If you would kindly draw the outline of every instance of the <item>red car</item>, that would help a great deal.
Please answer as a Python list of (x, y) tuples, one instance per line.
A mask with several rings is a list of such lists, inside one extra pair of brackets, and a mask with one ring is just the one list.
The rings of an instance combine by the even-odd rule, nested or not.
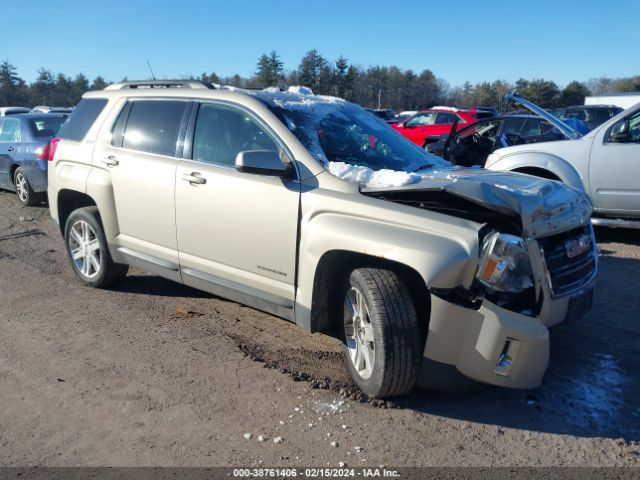
[(404, 121), (396, 124), (391, 124), (391, 126), (411, 141), (419, 146), (424, 147), (428, 144), (436, 141), (440, 139), (441, 135), (449, 135), (453, 123), (458, 119), (458, 125), (456, 131), (478, 120), (494, 116), (491, 112), (473, 108), (469, 109), (460, 109), (449, 107), (434, 107), (432, 108), (423, 110)]

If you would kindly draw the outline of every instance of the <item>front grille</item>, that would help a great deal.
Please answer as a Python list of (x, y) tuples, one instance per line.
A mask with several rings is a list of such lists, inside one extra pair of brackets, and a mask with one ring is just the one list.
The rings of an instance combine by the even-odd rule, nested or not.
[[(596, 261), (594, 239), (589, 226), (583, 226), (554, 236), (538, 239), (538, 243), (542, 250), (550, 278), (551, 286), (554, 296), (562, 296), (578, 290), (591, 281), (596, 272)], [(570, 258), (568, 254), (567, 243), (580, 239), (586, 235), (591, 239), (590, 248)]]

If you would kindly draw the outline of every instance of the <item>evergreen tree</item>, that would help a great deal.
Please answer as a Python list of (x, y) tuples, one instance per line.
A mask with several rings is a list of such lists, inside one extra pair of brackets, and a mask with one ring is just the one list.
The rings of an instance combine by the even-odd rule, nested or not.
[(310, 88), (315, 91), (320, 89), (320, 78), (324, 68), (327, 66), (327, 60), (314, 49), (306, 54), (302, 59), (298, 70), (299, 78), (301, 84)]
[(105, 88), (108, 84), (104, 79), (102, 76), (99, 76), (94, 79), (89, 88), (89, 90), (101, 90)]
[(591, 94), (585, 85), (577, 81), (572, 81), (565, 87), (561, 93), (560, 102), (562, 106), (582, 105), (586, 96)]
[(284, 82), (284, 76), (283, 63), (280, 59), (276, 51), (272, 51), (269, 55), (265, 54), (261, 55), (257, 63), (256, 78), (262, 87), (270, 87), (277, 86)]
[(55, 86), (55, 82), (52, 73), (48, 70), (42, 67), (38, 72), (38, 76), (35, 82), (30, 86), (31, 94), (31, 101), (37, 105), (51, 105), (54, 94)]
[(5, 60), (0, 66), (0, 106), (17, 106), (26, 105), (27, 101), (26, 83), (18, 76), (16, 67)]
[(347, 59), (341, 55), (336, 61), (335, 64), (335, 74), (336, 92), (337, 96), (343, 98), (346, 96), (348, 89), (348, 77), (349, 65)]

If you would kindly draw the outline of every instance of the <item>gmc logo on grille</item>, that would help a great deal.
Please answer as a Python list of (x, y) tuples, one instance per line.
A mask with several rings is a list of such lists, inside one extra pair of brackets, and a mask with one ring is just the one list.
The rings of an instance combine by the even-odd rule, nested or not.
[(585, 235), (577, 239), (567, 241), (564, 245), (566, 254), (568, 258), (573, 258), (591, 249), (592, 244), (590, 236)]

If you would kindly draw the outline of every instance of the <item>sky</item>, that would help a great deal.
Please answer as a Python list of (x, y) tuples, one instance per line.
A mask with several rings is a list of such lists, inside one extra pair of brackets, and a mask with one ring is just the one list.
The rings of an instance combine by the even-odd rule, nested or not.
[(483, 81), (546, 78), (562, 86), (573, 80), (585, 81), (597, 77), (622, 77), (640, 74), (640, 0), (570, 0), (506, 1), (498, 0), (416, 1), (406, 0), (238, 1), (186, 0), (169, 2), (160, 0), (112, 0), (100, 3), (90, 0), (68, 0), (19, 2), (4, 0), (0, 15), (0, 61), (7, 60), (17, 67), (19, 75), (29, 83), (35, 79), (40, 68), (72, 76), (83, 72), (90, 80), (101, 74), (107, 81), (149, 79), (148, 59), (157, 78), (181, 78), (214, 72), (222, 77), (234, 74), (249, 76), (255, 72), (258, 57), (273, 50), (277, 51), (288, 70), (296, 69), (305, 52), (315, 48), (331, 62), (342, 54), (352, 63), (364, 67), (393, 65), (418, 72), (428, 68), (452, 86)]

